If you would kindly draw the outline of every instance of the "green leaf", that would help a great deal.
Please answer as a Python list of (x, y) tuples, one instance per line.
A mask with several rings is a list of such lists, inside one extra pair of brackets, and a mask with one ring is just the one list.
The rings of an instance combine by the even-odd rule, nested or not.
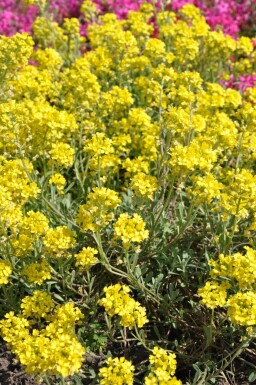
[(55, 293), (53, 294), (54, 298), (55, 298), (61, 301), (62, 302), (66, 301), (59, 295)]
[(248, 378), (248, 381), (251, 383), (255, 381), (256, 379), (256, 371), (252, 371), (254, 372), (251, 372)]

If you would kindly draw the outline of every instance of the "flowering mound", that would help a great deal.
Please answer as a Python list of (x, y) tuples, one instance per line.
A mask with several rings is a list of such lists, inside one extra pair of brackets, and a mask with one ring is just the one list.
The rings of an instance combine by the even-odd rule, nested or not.
[[(175, 12), (167, 7), (147, 3), (131, 11), (122, 19), (111, 13), (100, 12), (93, 2), (85, 1), (82, 6), (83, 22), (87, 25), (86, 34), (81, 33), (78, 17), (64, 18), (59, 24), (51, 14), (47, 2), (38, 2), (32, 34), (18, 33), (10, 37), (0, 36), (0, 62), (1, 82), (0, 105), (0, 292), (0, 334), (27, 373), (48, 384), (74, 384), (131, 385), (135, 383), (146, 385), (210, 384), (233, 369), (240, 370), (238, 356), (250, 364), (256, 323), (256, 246), (255, 242), (256, 220), (256, 87), (232, 89), (225, 86), (245, 73), (255, 77), (256, 55), (252, 38), (241, 36), (235, 39), (221, 31), (212, 30), (200, 10), (188, 3)], [(242, 372), (253, 381), (253, 363)]]

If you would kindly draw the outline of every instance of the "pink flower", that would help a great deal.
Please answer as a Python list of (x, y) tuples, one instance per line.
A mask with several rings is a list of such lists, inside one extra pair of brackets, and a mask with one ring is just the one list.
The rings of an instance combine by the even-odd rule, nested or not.
[(220, 83), (227, 88), (232, 88), (237, 90), (243, 93), (247, 88), (251, 88), (256, 86), (256, 73), (252, 75), (241, 75), (237, 78), (236, 79), (234, 75), (231, 75), (229, 80), (227, 81), (226, 81), (222, 79)]

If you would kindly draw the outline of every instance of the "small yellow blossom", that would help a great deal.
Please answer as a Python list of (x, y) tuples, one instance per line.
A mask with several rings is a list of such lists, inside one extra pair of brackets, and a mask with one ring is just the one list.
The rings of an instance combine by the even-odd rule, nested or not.
[(66, 143), (57, 143), (59, 144), (54, 144), (53, 143), (52, 148), (49, 152), (53, 161), (56, 161), (59, 166), (65, 168), (67, 168), (73, 164), (74, 151), (72, 147)]
[(198, 294), (202, 297), (201, 303), (208, 307), (208, 308), (213, 309), (219, 306), (223, 307), (226, 303), (227, 299), (227, 289), (229, 289), (231, 285), (227, 282), (223, 282), (219, 283), (215, 281), (209, 281), (207, 282), (206, 282), (205, 286), (201, 288), (198, 290)]
[(45, 253), (51, 257), (56, 258), (65, 257), (69, 257), (70, 255), (67, 251), (75, 245), (76, 241), (76, 234), (72, 231), (66, 226), (59, 226), (55, 229), (49, 228), (46, 233), (43, 239), (44, 246), (43, 249)]
[(140, 196), (144, 196), (152, 200), (154, 192), (157, 191), (158, 186), (158, 182), (156, 177), (142, 173), (139, 173), (134, 175), (131, 179), (131, 183), (130, 187)]
[(0, 285), (4, 284), (8, 284), (9, 281), (8, 276), (12, 273), (12, 269), (11, 265), (8, 261), (2, 260), (0, 260)]
[(95, 187), (92, 192), (88, 194), (86, 204), (80, 206), (76, 219), (77, 222), (81, 224), (84, 231), (88, 231), (89, 230), (95, 232), (101, 227), (105, 226), (114, 219), (114, 211), (120, 203), (121, 201), (118, 195), (118, 193), (113, 190), (103, 187), (101, 188)]
[(66, 179), (59, 173), (56, 173), (52, 175), (49, 180), (49, 184), (54, 184), (56, 187), (59, 193), (62, 194), (64, 193), (64, 187), (66, 183)]
[(149, 231), (145, 229), (145, 224), (141, 216), (135, 213), (132, 218), (126, 213), (122, 213), (119, 217), (117, 221), (114, 225), (115, 235), (117, 239), (121, 239), (125, 248), (129, 248), (132, 243), (140, 243), (147, 239), (149, 235)]
[(74, 255), (76, 261), (75, 264), (79, 269), (80, 270), (88, 270), (93, 264), (97, 263), (98, 259), (94, 256), (99, 253), (98, 252), (96, 249), (89, 247), (83, 248), (79, 253)]
[(51, 268), (48, 262), (44, 259), (43, 258), (42, 262), (32, 263), (22, 269), (21, 274), (22, 274), (28, 277), (27, 278), (28, 282), (33, 283), (40, 285), (46, 280), (51, 278)]
[(125, 285), (116, 284), (104, 288), (105, 298), (102, 298), (99, 302), (100, 305), (105, 307), (106, 312), (111, 316), (118, 315), (120, 318), (120, 324), (130, 328), (136, 325), (140, 328), (148, 321), (146, 317), (146, 309), (143, 307), (128, 294), (130, 291), (129, 287)]
[(23, 316), (28, 317), (35, 317), (37, 318), (44, 317), (50, 312), (54, 305), (54, 303), (51, 297), (48, 293), (35, 290), (32, 296), (27, 296), (22, 299), (21, 307)]
[(107, 366), (102, 368), (99, 370), (100, 380), (100, 385), (112, 385), (116, 384), (121, 385), (133, 385), (133, 375), (135, 368), (130, 361), (127, 360), (123, 357), (117, 358), (113, 358), (109, 357), (106, 361)]
[(239, 325), (244, 326), (256, 326), (256, 294), (255, 290), (253, 291), (239, 292), (229, 298), (227, 302), (228, 311), (227, 313), (232, 322)]
[(255, 283), (256, 279), (256, 251), (248, 246), (245, 246), (246, 253), (247, 254), (243, 255), (239, 252), (232, 255), (228, 255), (220, 254), (217, 261), (210, 259), (209, 264), (211, 267), (211, 277), (214, 278), (220, 277), (233, 278), (237, 281), (240, 289), (242, 290), (247, 289)]

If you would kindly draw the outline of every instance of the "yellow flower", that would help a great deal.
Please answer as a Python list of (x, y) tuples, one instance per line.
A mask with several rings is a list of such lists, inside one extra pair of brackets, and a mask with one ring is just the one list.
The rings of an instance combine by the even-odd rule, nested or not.
[(42, 262), (32, 263), (22, 269), (21, 274), (26, 275), (27, 277), (28, 282), (33, 283), (40, 285), (46, 280), (51, 278), (51, 269), (49, 263), (45, 260), (43, 258)]
[(222, 277), (231, 278), (235, 279), (238, 283), (240, 289), (243, 290), (250, 288), (255, 282), (256, 278), (256, 251), (249, 247), (245, 246), (246, 253), (247, 254), (243, 255), (239, 252), (232, 255), (226, 255), (220, 254), (217, 261), (210, 259), (209, 264), (212, 268), (210, 273), (212, 278)]
[(8, 276), (12, 273), (12, 269), (11, 265), (8, 261), (2, 260), (0, 260), (0, 285), (4, 284), (8, 284), (9, 281)]
[(125, 285), (116, 284), (104, 288), (105, 298), (102, 298), (98, 303), (105, 308), (106, 312), (111, 316), (118, 315), (120, 318), (120, 324), (130, 328), (136, 325), (140, 328), (148, 321), (146, 317), (146, 309), (143, 307), (128, 294), (130, 291), (129, 287)]
[(175, 353), (169, 353), (163, 349), (156, 346), (152, 351), (152, 354), (148, 357), (151, 365), (150, 372), (145, 378), (145, 385), (182, 385), (180, 380), (175, 377), (173, 377), (175, 373), (177, 364), (176, 357)]
[(152, 351), (153, 354), (149, 357), (150, 364), (152, 365), (151, 371), (156, 372), (160, 368), (166, 371), (169, 375), (173, 376), (176, 370), (177, 363), (175, 354), (171, 353), (167, 353), (164, 349), (158, 347), (154, 347)]
[(28, 317), (34, 317), (38, 318), (43, 317), (45, 318), (48, 313), (50, 312), (54, 305), (54, 303), (51, 297), (48, 293), (35, 290), (32, 296), (27, 296), (22, 299), (21, 307), (23, 316)]
[(113, 358), (109, 357), (106, 361), (107, 366), (102, 368), (99, 370), (100, 380), (100, 385), (112, 385), (116, 384), (121, 385), (133, 385), (133, 373), (135, 369), (131, 362), (127, 360), (123, 357), (117, 358)]
[(129, 248), (132, 243), (140, 243), (147, 239), (149, 235), (149, 231), (145, 229), (145, 224), (142, 218), (136, 213), (131, 217), (126, 213), (120, 215), (117, 221), (114, 225), (115, 235), (117, 239), (121, 239), (125, 248)]
[(121, 201), (119, 197), (118, 198), (118, 193), (110, 189), (102, 187), (102, 188), (95, 187), (92, 192), (88, 194), (87, 198), (87, 202), (85, 205), (81, 205), (77, 214), (76, 221), (81, 224), (84, 231), (91, 231), (96, 232), (100, 227), (105, 226), (114, 219), (114, 214), (113, 212), (117, 207)]
[(226, 305), (227, 297), (227, 289), (229, 289), (231, 285), (227, 282), (223, 282), (219, 283), (215, 281), (209, 281), (207, 282), (206, 282), (205, 286), (201, 288), (198, 290), (198, 294), (202, 297), (201, 303), (208, 307), (208, 308), (213, 309), (219, 306), (223, 307), (224, 306)]
[[(81, 311), (71, 302), (58, 306), (53, 310), (54, 304), (51, 298), (47, 293), (35, 291), (33, 296), (23, 298), (21, 307), (23, 308), (22, 315), (15, 316), (13, 312), (6, 314), (4, 319), (0, 321), (0, 327), (1, 335), (17, 356), (21, 364), (24, 366), (26, 373), (39, 376), (46, 375), (50, 376), (55, 375), (60, 375), (64, 377), (70, 376), (77, 372), (81, 367), (85, 353), (85, 349), (78, 340), (75, 331), (75, 324), (78, 324), (83, 317)], [(34, 328), (35, 323), (23, 317), (24, 315), (28, 317), (45, 318), (44, 322), (49, 322), (44, 329), (41, 324), (40, 329)]]
[(256, 326), (256, 291), (247, 291), (245, 292), (239, 292), (229, 298), (227, 302), (228, 310), (227, 314), (233, 323), (243, 326)]
[(140, 196), (144, 196), (152, 200), (153, 198), (153, 193), (157, 190), (158, 186), (158, 182), (156, 177), (142, 173), (139, 173), (134, 175), (131, 179), (131, 183), (130, 187)]
[(79, 269), (80, 270), (88, 270), (93, 264), (97, 263), (98, 259), (94, 256), (99, 253), (98, 252), (96, 249), (89, 247), (83, 248), (79, 253), (74, 255), (76, 261), (75, 264)]
[(112, 140), (106, 137), (107, 136), (103, 133), (96, 133), (96, 134), (92, 136), (92, 138), (87, 140), (84, 147), (84, 151), (89, 153), (91, 155), (97, 156), (97, 157), (101, 155), (108, 155), (113, 153), (114, 152), (114, 148), (112, 145)]
[(52, 145), (52, 149), (49, 152), (51, 156), (52, 161), (56, 161), (59, 166), (62, 167), (67, 168), (73, 164), (74, 152), (73, 148), (69, 145), (66, 143), (58, 143)]
[(49, 221), (43, 213), (39, 212), (35, 212), (31, 210), (27, 212), (26, 216), (22, 218), (17, 227), (19, 228), (21, 232), (23, 232), (28, 235), (37, 236), (43, 235), (49, 227), (48, 225)]
[(52, 175), (49, 180), (49, 184), (54, 184), (56, 187), (59, 193), (62, 194), (64, 193), (64, 187), (66, 183), (66, 179), (59, 173), (56, 173)]
[(94, 20), (97, 16), (99, 12), (97, 8), (97, 6), (93, 1), (89, 0), (84, 0), (81, 7), (80, 11), (84, 14), (84, 20), (87, 22)]
[(70, 255), (68, 251), (70, 249), (75, 245), (76, 241), (76, 234), (67, 227), (65, 226), (57, 226), (56, 229), (49, 228), (46, 233), (43, 239), (43, 243), (44, 245), (43, 249), (45, 253), (51, 257), (56, 258), (65, 257), (69, 257)]

